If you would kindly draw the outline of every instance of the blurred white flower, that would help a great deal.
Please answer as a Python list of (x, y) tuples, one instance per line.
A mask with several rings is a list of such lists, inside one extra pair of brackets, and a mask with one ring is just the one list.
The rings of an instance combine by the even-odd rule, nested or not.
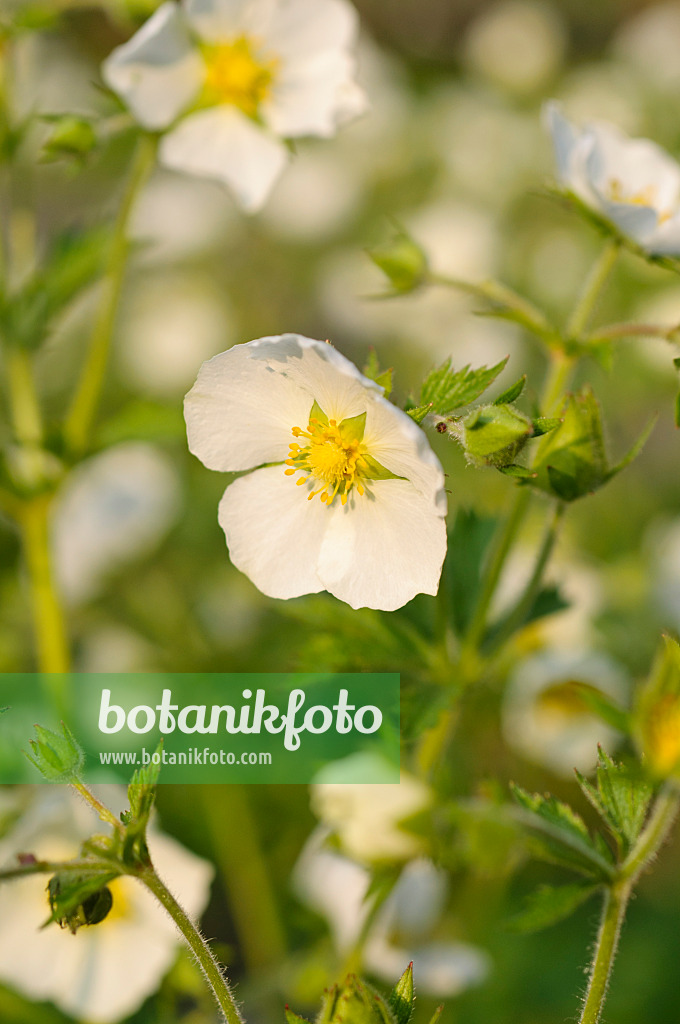
[(71, 475), (55, 507), (54, 526), (54, 547), (56, 571), (61, 587), (68, 600), (75, 602), (86, 600), (94, 595), (108, 573), (117, 570), (121, 564), (154, 549), (176, 519), (179, 507), (179, 489), (174, 470), (167, 459), (152, 446), (139, 442), (129, 442), (107, 450), (81, 464)]
[[(112, 911), (99, 925), (80, 928), (75, 936), (55, 925), (41, 928), (48, 915), (45, 876), (34, 876), (0, 886), (0, 980), (33, 1000), (49, 1000), (75, 1018), (98, 1024), (108, 1024), (128, 1017), (154, 992), (177, 956), (181, 940), (173, 922), (151, 894), (131, 878), (120, 878), (109, 884), (113, 897)], [(46, 859), (65, 859), (78, 855), (81, 841), (103, 828), (95, 814), (65, 786), (37, 786), (27, 811), (0, 844), (0, 863), (11, 864), (16, 853), (31, 853)], [(174, 840), (152, 829), (149, 836), (151, 854), (159, 873), (193, 919), (207, 906), (214, 868)], [(98, 787), (101, 798), (122, 808), (125, 795), (117, 786)]]
[(409, 417), (383, 398), (383, 390), (330, 345), (291, 333), (239, 345), (204, 363), (185, 403), (189, 448), (209, 468), (225, 472), (252, 471), (228, 486), (219, 508), (219, 521), (225, 533), (232, 561), (267, 596), (286, 599), (326, 590), (352, 606), (395, 610), (419, 593), (436, 594), (446, 545), (444, 475), (424, 433)]
[(559, 183), (615, 226), (620, 232), (652, 254), (680, 255), (680, 165), (652, 141), (641, 139), (630, 139), (608, 124), (594, 123), (578, 128), (565, 118), (557, 104), (551, 103), (545, 107), (546, 122), (553, 136)]
[(593, 652), (578, 654), (563, 652), (543, 652), (518, 662), (507, 682), (502, 713), (503, 731), (508, 744), (530, 760), (548, 767), (558, 774), (572, 777), (574, 768), (589, 773), (596, 765), (598, 743), (609, 752), (619, 743), (620, 735), (590, 710), (581, 690), (583, 686), (602, 694), (620, 704), (625, 702), (629, 687), (625, 674), (620, 666), (604, 654)]
[[(462, 942), (432, 941), (427, 937), (441, 916), (447, 893), (446, 875), (427, 860), (420, 857), (406, 865), (395, 887), (373, 922), (362, 946), (362, 967), (384, 981), (392, 981), (402, 973), (406, 964), (413, 960), (415, 981), (419, 992), (436, 998), (450, 997), (483, 981), (489, 970), (489, 959), (481, 950)], [(347, 955), (356, 947), (370, 909), (370, 902), (365, 901), (372, 877), (367, 869), (324, 847), (325, 832), (320, 830), (312, 834), (294, 869), (293, 881), (296, 892), (302, 901), (326, 918), (338, 954)]]
[(159, 397), (174, 397), (184, 394), (194, 378), (197, 364), (215, 354), (232, 341), (234, 329), (225, 297), (203, 274), (166, 269), (162, 274), (143, 275), (137, 286), (131, 289), (120, 330), (120, 358), (125, 375), (143, 392)]
[(365, 97), (353, 81), (354, 59), (351, 52), (357, 28), (356, 11), (346, 0), (185, 0), (182, 5), (166, 0), (130, 41), (113, 51), (102, 67), (104, 80), (123, 99), (142, 126), (153, 131), (171, 129), (160, 139), (160, 162), (176, 170), (219, 179), (229, 187), (244, 210), (252, 213), (261, 207), (289, 158), (283, 139), (311, 135), (330, 137), (338, 125), (365, 110)]
[(558, 70), (563, 57), (566, 43), (565, 30), (556, 8), (544, 2), (539, 3), (534, 0), (502, 0), (488, 7), (471, 25), (465, 43), (466, 56), (471, 66), (494, 83), (514, 93), (525, 94), (541, 88)]
[(424, 840), (399, 826), (407, 819), (426, 809), (432, 803), (432, 794), (424, 784), (414, 777), (403, 772), (399, 783), (381, 784), (319, 782), (311, 785), (311, 805), (313, 813), (338, 837), (343, 850), (348, 856), (365, 863), (408, 860), (423, 852)]

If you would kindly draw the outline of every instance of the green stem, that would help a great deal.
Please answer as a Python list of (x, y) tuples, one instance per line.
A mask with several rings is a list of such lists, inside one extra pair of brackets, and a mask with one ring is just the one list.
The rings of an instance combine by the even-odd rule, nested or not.
[(17, 441), (29, 447), (36, 447), (41, 444), (43, 435), (42, 420), (35, 388), (31, 360), (27, 351), (14, 345), (7, 345), (6, 350), (6, 366), (14, 432)]
[(602, 289), (617, 259), (620, 247), (619, 242), (615, 240), (610, 240), (600, 254), (592, 268), (581, 293), (579, 300), (568, 321), (565, 333), (567, 339), (579, 339), (584, 332), (593, 313)]
[(206, 979), (224, 1019), (229, 1024), (242, 1024), (243, 1020), (222, 970), (207, 942), (198, 929), (152, 868), (152, 866), (136, 876), (159, 901), (171, 917), (192, 951)]
[(495, 541), (483, 586), (471, 619), (465, 639), (464, 648), (470, 651), (477, 650), (482, 639), (486, 626), (487, 614), (507, 558), (524, 518), (531, 496), (529, 489), (525, 487), (518, 489), (512, 509)]
[(68, 449), (77, 454), (86, 449), (90, 432), (105, 379), (111, 344), (129, 249), (128, 228), (135, 201), (153, 166), (157, 145), (156, 137), (144, 134), (140, 137), (126, 188), (116, 222), (102, 299), (91, 337), (88, 351), (77, 389), (64, 426), (64, 436)]
[(542, 544), (538, 554), (532, 575), (521, 597), (494, 639), (488, 651), (489, 655), (501, 648), (507, 641), (524, 623), (540, 590), (544, 573), (550, 559), (559, 533), (559, 529), (565, 512), (565, 507), (563, 503), (559, 503), (556, 507), (553, 517), (546, 530)]
[(204, 819), (209, 832), (215, 858), (226, 890), (242, 948), (244, 961), (249, 970), (254, 972), (281, 962), (285, 955), (285, 941), (266, 863), (262, 853), (256, 825), (245, 788), (237, 785), (199, 787), (199, 797), (205, 809)]
[(478, 282), (469, 282), (465, 280), (429, 272), (426, 279), (427, 283), (450, 288), (486, 300), (494, 305), (511, 311), (514, 319), (532, 333), (546, 341), (552, 346), (559, 341), (559, 334), (541, 311), (522, 296), (503, 283), (493, 280)]
[(122, 829), (122, 823), (82, 782), (74, 781), (71, 784), (76, 791), (95, 811), (102, 821), (112, 826), (115, 830), (120, 832)]
[(31, 587), (34, 626), (37, 643), (39, 672), (52, 674), (67, 673), (71, 667), (64, 616), (54, 583), (50, 553), (49, 516), (51, 501), (50, 495), (42, 494), (24, 503), (22, 507), (20, 522)]
[(607, 889), (593, 963), (583, 1009), (579, 1024), (598, 1024), (603, 1010), (609, 980), (617, 950), (621, 927), (632, 891), (641, 874), (655, 858), (669, 834), (680, 808), (680, 797), (674, 787), (668, 784), (660, 792), (645, 828), (618, 872), (618, 880)]
[(645, 828), (622, 866), (621, 872), (624, 877), (631, 879), (634, 884), (649, 863), (654, 859), (667, 837), (674, 823), (680, 808), (680, 797), (674, 785), (667, 784), (660, 792)]
[(596, 1024), (600, 1019), (605, 999), (610, 976), (618, 945), (620, 933), (632, 887), (630, 882), (616, 884), (606, 890), (602, 916), (596, 944), (596, 952), (592, 967), (583, 1009), (579, 1024)]

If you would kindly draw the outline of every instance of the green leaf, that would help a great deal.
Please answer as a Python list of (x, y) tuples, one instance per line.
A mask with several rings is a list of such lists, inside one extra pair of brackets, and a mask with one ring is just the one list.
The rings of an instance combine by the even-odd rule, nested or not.
[(568, 806), (549, 795), (530, 794), (514, 784), (511, 788), (519, 807), (514, 817), (532, 839), (531, 848), (534, 855), (549, 862), (559, 864), (600, 881), (610, 880), (613, 875), (611, 859), (606, 859), (593, 841), (581, 817)]
[(411, 406), (406, 408), (405, 410), (410, 417), (418, 424), (422, 423), (426, 416), (431, 412), (433, 408), (431, 404), (425, 404), (427, 405)]
[(600, 747), (595, 785), (577, 772), (577, 778), (583, 792), (606, 824), (616, 840), (620, 853), (625, 856), (639, 836), (644, 824), (653, 792), (652, 786), (642, 773), (638, 766), (616, 763)]
[(567, 918), (594, 893), (601, 887), (591, 883), (574, 883), (569, 885), (555, 886), (542, 885), (528, 897), (526, 908), (506, 922), (506, 927), (513, 932), (528, 933), (539, 931)]
[(493, 367), (481, 367), (472, 371), (468, 365), (457, 371), (453, 370), (452, 360), (447, 360), (427, 376), (421, 388), (420, 405), (431, 405), (431, 411), (438, 415), (445, 416), (460, 408), (469, 404), (477, 398), (490, 386), (506, 365), (509, 357), (507, 357)]
[(412, 1016), (415, 997), (413, 975), (413, 963), (411, 962), (388, 997), (388, 1002), (394, 1016), (396, 1024), (408, 1024)]
[(560, 426), (561, 420), (558, 418), (539, 417), (533, 420), (533, 436), (536, 437), (542, 436), (546, 434)]
[(79, 781), (85, 761), (85, 755), (67, 726), (61, 722), (62, 736), (38, 725), (34, 726), (38, 739), (29, 741), (33, 754), (26, 753), (26, 757), (41, 773), (47, 781), (68, 783)]
[(462, 506), (457, 510), (453, 527), (449, 533), (448, 549), (444, 571), (444, 580), (448, 585), (453, 626), (459, 636), (463, 635), (469, 624), (479, 591), (483, 565), (485, 556), (495, 531), (497, 519), (480, 517), (474, 510)]
[[(557, 586), (549, 585), (540, 590), (521, 622), (515, 624), (518, 630), (533, 622), (565, 610), (570, 607), (570, 603), (562, 595)], [(515, 607), (507, 615), (498, 620), (488, 632), (487, 639), (492, 642), (496, 634), (503, 633), (506, 623), (510, 618), (514, 618)]]
[(494, 401), (493, 404), (496, 405), (510, 404), (520, 397), (525, 387), (527, 377), (524, 374), (517, 382), (505, 391), (500, 394)]
[(395, 293), (406, 294), (421, 286), (425, 279), (428, 267), (426, 256), (422, 249), (404, 230), (400, 229), (389, 244), (367, 250), (368, 256), (386, 275)]
[(286, 1024), (309, 1024), (309, 1022), (304, 1018), (291, 1011), (288, 1005), (286, 1005), (284, 1011)]

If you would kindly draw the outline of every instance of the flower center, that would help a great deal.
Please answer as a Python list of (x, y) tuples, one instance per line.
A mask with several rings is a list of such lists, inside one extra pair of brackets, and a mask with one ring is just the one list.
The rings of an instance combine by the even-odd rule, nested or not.
[(255, 52), (254, 41), (242, 35), (230, 43), (203, 47), (203, 54), (207, 65), (202, 99), (206, 105), (229, 104), (235, 105), (250, 117), (256, 116), (260, 106), (268, 97), (278, 64), (277, 58), (264, 58)]
[(330, 506), (338, 493), (344, 506), (352, 489), (356, 485), (357, 492), (363, 496), (364, 489), (360, 478), (364, 469), (369, 469), (364, 457), (365, 450), (357, 429), (356, 419), (362, 420), (360, 433), (362, 437), (364, 416), (344, 421), (339, 425), (335, 419), (328, 420), (317, 406), (318, 415), (310, 415), (309, 424), (306, 431), (296, 426), (291, 429), (294, 438), (304, 438), (307, 444), (291, 443), (289, 457), (286, 461), (286, 475), (291, 476), (298, 472), (304, 474), (295, 482), (300, 486), (313, 477), (322, 485), (308, 494), (308, 501), (318, 494), (321, 501)]
[[(619, 179), (614, 178), (610, 180), (609, 185), (610, 198), (615, 202), (637, 206), (643, 206), (655, 209), (658, 202), (658, 189), (654, 184), (650, 184), (634, 193), (626, 195), (623, 185)], [(657, 209), (657, 213), (660, 224), (669, 219), (672, 215), (671, 211), (662, 211)]]

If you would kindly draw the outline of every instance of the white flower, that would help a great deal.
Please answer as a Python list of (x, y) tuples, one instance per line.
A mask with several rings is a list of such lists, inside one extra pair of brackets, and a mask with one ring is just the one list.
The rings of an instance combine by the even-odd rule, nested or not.
[[(311, 786), (311, 805), (313, 813), (338, 836), (344, 852), (354, 859), (365, 863), (408, 860), (423, 852), (424, 840), (400, 826), (402, 822), (428, 808), (432, 801), (432, 795), (429, 789), (415, 777), (403, 772), (398, 783), (381, 784), (317, 782)], [(370, 772), (374, 778), (376, 765), (366, 763), (370, 755), (353, 755), (358, 767), (364, 758), (365, 776)]]
[(218, 179), (229, 187), (243, 208), (251, 213), (260, 208), (289, 157), (282, 139), (311, 135), (330, 137), (340, 123), (364, 111), (364, 95), (353, 82), (354, 60), (351, 51), (357, 27), (356, 11), (346, 0), (184, 0), (183, 5), (167, 0), (129, 42), (115, 49), (103, 65), (103, 79), (126, 103), (140, 124), (151, 131), (167, 131), (160, 142), (160, 161), (173, 169)]
[[(370, 927), (361, 947), (362, 967), (384, 981), (393, 983), (411, 960), (414, 964), (414, 974), (418, 992), (438, 998), (450, 997), (484, 980), (489, 970), (489, 958), (474, 946), (461, 942), (431, 941), (428, 935), (440, 918), (446, 897), (447, 883), (445, 874), (423, 857), (406, 864), (395, 887)], [(358, 946), (370, 910), (370, 903), (367, 899), (372, 876), (367, 869), (324, 847), (325, 833), (319, 830), (310, 837), (294, 869), (293, 884), (301, 900), (326, 918), (337, 952), (345, 957)]]
[(228, 486), (219, 508), (219, 521), (225, 533), (232, 561), (267, 596), (286, 599), (326, 590), (352, 606), (395, 610), (419, 593), (436, 594), (446, 546), (444, 475), (420, 427), (383, 397), (383, 388), (365, 377), (330, 345), (292, 333), (239, 345), (204, 363), (184, 403), (190, 449), (209, 468), (225, 472), (254, 470)]
[(620, 704), (625, 702), (628, 687), (625, 675), (620, 666), (604, 654), (593, 652), (579, 653), (554, 651), (536, 654), (519, 662), (508, 680), (503, 704), (503, 731), (508, 744), (531, 760), (546, 766), (558, 774), (573, 778), (574, 767), (587, 774), (596, 766), (598, 743), (609, 753), (620, 742), (620, 734), (593, 714), (583, 693), (583, 689), (598, 693)]
[[(49, 914), (46, 893), (46, 876), (34, 876), (0, 886), (0, 980), (35, 1001), (50, 1000), (70, 1016), (97, 1024), (108, 1024), (130, 1016), (157, 987), (177, 956), (181, 940), (173, 922), (151, 894), (132, 878), (119, 878), (108, 884), (114, 900), (110, 914), (98, 925), (80, 928), (75, 936), (55, 925), (41, 928)], [(0, 863), (13, 864), (16, 853), (31, 853), (46, 859), (67, 859), (78, 855), (81, 841), (103, 828), (94, 813), (65, 786), (37, 786), (27, 812), (0, 845)], [(201, 914), (207, 903), (214, 870), (209, 863), (197, 857), (174, 840), (152, 829), (149, 836), (150, 853), (161, 877), (178, 898), (191, 917)], [(123, 805), (124, 791), (108, 785), (97, 790), (106, 803)]]
[(562, 186), (573, 193), (588, 206), (615, 226), (619, 231), (652, 255), (680, 255), (680, 165), (655, 143), (645, 139), (631, 139), (612, 126), (604, 123), (592, 123), (579, 128), (566, 119), (557, 104), (549, 103), (545, 109), (546, 122), (552, 134), (559, 180)]

